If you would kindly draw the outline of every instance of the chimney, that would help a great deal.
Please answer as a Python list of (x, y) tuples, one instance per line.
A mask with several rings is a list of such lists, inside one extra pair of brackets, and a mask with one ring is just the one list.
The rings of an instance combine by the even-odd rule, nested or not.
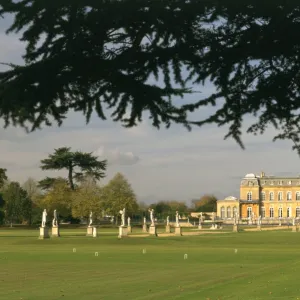
[(262, 170), (261, 175), (260, 177), (262, 178), (265, 177), (265, 174)]

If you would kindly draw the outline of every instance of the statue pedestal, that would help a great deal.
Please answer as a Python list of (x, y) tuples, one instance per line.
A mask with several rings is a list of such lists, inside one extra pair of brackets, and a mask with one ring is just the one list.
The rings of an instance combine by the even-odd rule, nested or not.
[(297, 232), (297, 226), (296, 225), (292, 225), (292, 232)]
[(181, 236), (182, 234), (182, 230), (180, 226), (176, 226), (175, 229), (175, 235), (177, 236)]
[(121, 238), (127, 237), (128, 235), (128, 231), (127, 227), (123, 226), (119, 226), (119, 233), (118, 237)]
[(59, 227), (57, 226), (53, 227), (52, 228), (52, 237), (60, 237)]
[(281, 220), (280, 219), (279, 224), (278, 226), (282, 226)]
[(147, 229), (147, 225), (145, 224), (143, 224), (143, 232), (148, 232)]
[(238, 226), (239, 225), (235, 224), (233, 226), (233, 232), (238, 232)]
[(92, 235), (93, 237), (97, 237), (97, 228), (96, 227), (92, 227)]
[(166, 225), (165, 233), (166, 232), (167, 233), (171, 233), (171, 229), (170, 225)]
[(198, 225), (198, 229), (201, 230), (202, 230), (202, 225), (200, 225), (202, 224)]
[(40, 227), (40, 232), (39, 239), (43, 239), (50, 238), (49, 234), (48, 229), (47, 227)]
[(92, 236), (93, 234), (93, 227), (89, 226), (88, 228), (87, 226), (87, 234), (85, 235), (89, 236)]
[(257, 224), (257, 230), (260, 231), (262, 230), (261, 227), (260, 223), (258, 226)]
[(157, 234), (156, 227), (152, 225), (149, 227), (149, 234), (152, 235), (157, 236)]
[(130, 233), (132, 233), (132, 227), (130, 226), (127, 227), (127, 232)]

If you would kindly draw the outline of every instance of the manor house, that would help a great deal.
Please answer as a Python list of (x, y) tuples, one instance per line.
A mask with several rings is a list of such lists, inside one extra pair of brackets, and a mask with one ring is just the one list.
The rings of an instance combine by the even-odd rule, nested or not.
[(283, 177), (267, 176), (263, 171), (260, 175), (248, 174), (242, 179), (240, 186), (240, 195), (239, 199), (231, 196), (217, 202), (217, 216), (222, 219), (232, 219), (237, 212), (241, 218), (244, 219), (254, 215), (256, 219), (260, 215), (264, 218), (285, 218), (300, 217), (300, 177)]

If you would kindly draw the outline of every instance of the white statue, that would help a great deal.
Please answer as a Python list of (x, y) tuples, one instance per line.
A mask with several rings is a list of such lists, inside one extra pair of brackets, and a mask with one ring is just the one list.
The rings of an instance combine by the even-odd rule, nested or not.
[(261, 220), (262, 218), (260, 214), (258, 220), (258, 225), (261, 225)]
[(212, 215), (212, 221), (214, 224), (215, 218), (215, 212), (213, 212)]
[(52, 227), (57, 227), (58, 225), (57, 216), (57, 212), (55, 208), (53, 215)]
[(111, 219), (111, 223), (114, 223), (114, 216), (112, 216)]
[(43, 227), (43, 229), (46, 225), (47, 212), (45, 208), (42, 214), (42, 223), (41, 227)]
[(187, 217), (187, 223), (189, 223), (189, 217)]
[(154, 209), (149, 209), (148, 211), (150, 212), (150, 216), (151, 226), (155, 226), (154, 219), (154, 215), (153, 217), (154, 211)]
[(93, 213), (91, 210), (89, 217), (89, 227), (91, 227), (93, 220), (92, 221)]
[(179, 227), (179, 214), (177, 210), (176, 213), (176, 227)]
[(235, 213), (234, 218), (234, 225), (237, 225), (237, 217)]
[(125, 207), (124, 209), (119, 211), (119, 212), (121, 215), (121, 226), (124, 227), (125, 225)]
[(128, 227), (130, 227), (130, 223), (131, 219), (129, 216), (127, 220), (128, 222)]
[(144, 225), (146, 225), (146, 217), (143, 218)]
[(169, 216), (167, 216), (167, 226), (169, 226)]

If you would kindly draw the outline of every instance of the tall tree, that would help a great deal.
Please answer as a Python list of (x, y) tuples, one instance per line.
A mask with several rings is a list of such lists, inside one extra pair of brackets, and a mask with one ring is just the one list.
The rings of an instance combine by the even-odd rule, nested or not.
[(217, 210), (217, 198), (213, 195), (205, 194), (198, 200), (193, 200), (193, 203), (195, 207), (195, 210), (200, 212), (216, 212)]
[(29, 221), (31, 215), (31, 211), (32, 207), (31, 202), (25, 190), (21, 188), (20, 184), (17, 182), (12, 182), (3, 190), (3, 198), (5, 202), (5, 207), (4, 207), (6, 219), (11, 223), (11, 225), (15, 222), (20, 222), (24, 220)]
[(46, 208), (51, 216), (54, 210), (55, 209), (56, 209), (60, 216), (65, 217), (69, 216), (71, 212), (72, 196), (72, 191), (67, 183), (63, 181), (57, 181), (51, 187), (44, 196), (39, 203), (40, 208)]
[(39, 189), (37, 181), (30, 177), (23, 183), (22, 187), (27, 193), (28, 197), (33, 201), (40, 195), (40, 187)]
[(138, 210), (138, 206), (135, 194), (130, 184), (126, 178), (121, 173), (117, 173), (102, 190), (102, 196), (105, 203), (105, 206), (107, 213), (119, 217), (119, 211), (125, 208), (126, 210), (126, 214), (132, 214)]
[(6, 176), (7, 169), (3, 168), (0, 168), (0, 189), (3, 187), (5, 183), (8, 179), (7, 174)]
[[(105, 119), (103, 105), (114, 108), (113, 119), (131, 128), (141, 121), (143, 112), (148, 111), (154, 126), (158, 127), (164, 124), (168, 127), (173, 122), (188, 126), (214, 123), (220, 126), (229, 125), (229, 131), (226, 137), (233, 137), (242, 147), (241, 134), (243, 118), (249, 114), (257, 117), (257, 122), (248, 128), (248, 132), (261, 133), (270, 125), (282, 130), (275, 138), (292, 140), (300, 155), (300, 116), (298, 112), (300, 105), (300, 71), (299, 50), (300, 4), (296, 1), (271, 0), (264, 3), (256, 0), (235, 1), (231, 0), (182, 0), (146, 1), (127, 0), (113, 1), (75, 1), (5, 0), (0, 3), (0, 14), (12, 13), (15, 17), (7, 32), (22, 32), (22, 41), (26, 43), (25, 65), (19, 66), (10, 64), (7, 71), (0, 73), (0, 116), (7, 122), (24, 126), (28, 122), (33, 123), (32, 130), (44, 124), (49, 125), (52, 116), (60, 125), (69, 110), (82, 111), (88, 122), (94, 109), (100, 118)], [(173, 101), (175, 96), (183, 96), (196, 90), (208, 81), (212, 82), (216, 88), (209, 96), (200, 98), (196, 93), (192, 103), (180, 106)], [(197, 121), (190, 121), (187, 113), (208, 105), (217, 106), (216, 112)], [(195, 90), (189, 88), (192, 84), (196, 85)]]
[(94, 181), (90, 178), (83, 181), (76, 190), (73, 194), (72, 199), (72, 216), (76, 218), (85, 218), (87, 219), (91, 211), (93, 212), (93, 216), (94, 220), (100, 217), (104, 206), (103, 200), (102, 193), (101, 189), (96, 185)]
[(106, 160), (99, 161), (97, 156), (92, 155), (92, 153), (86, 153), (78, 151), (74, 152), (71, 151), (71, 148), (67, 147), (63, 147), (61, 148), (55, 149), (53, 154), (50, 154), (48, 158), (41, 160), (41, 166), (42, 170), (59, 170), (66, 169), (68, 172), (68, 181), (71, 188), (73, 190), (75, 189), (74, 180), (81, 181), (86, 176), (90, 176), (97, 180), (105, 177), (106, 164)]

